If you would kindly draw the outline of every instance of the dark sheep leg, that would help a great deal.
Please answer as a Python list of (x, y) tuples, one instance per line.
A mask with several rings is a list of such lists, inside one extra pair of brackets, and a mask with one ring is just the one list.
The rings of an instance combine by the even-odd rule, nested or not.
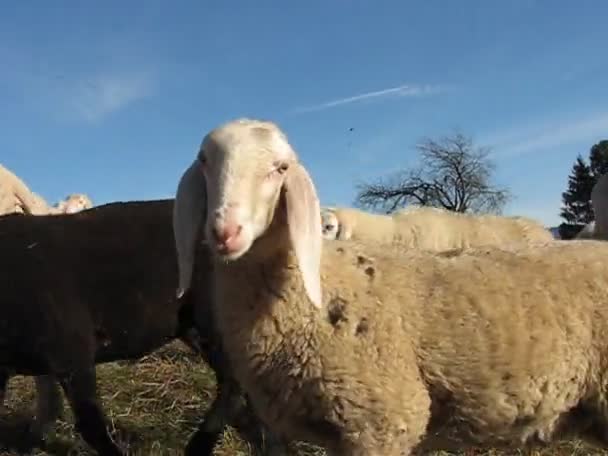
[(6, 392), (10, 376), (10, 372), (9, 371), (4, 369), (0, 369), (0, 410), (4, 409), (5, 405)]
[(231, 415), (234, 415), (234, 410), (239, 407), (238, 403), (241, 399), (240, 395), (232, 389), (232, 382), (218, 382), (217, 389), (217, 394), (215, 399), (206, 413), (198, 428), (190, 439), (185, 449), (184, 456), (209, 456), (213, 454), (213, 450), (223, 431), (225, 426), (229, 423)]
[(194, 352), (197, 354), (203, 354), (204, 350), (197, 332), (195, 329), (189, 329), (180, 335), (179, 339)]
[(274, 436), (259, 419), (244, 396), (238, 384), (233, 379), (226, 379), (219, 382), (217, 395), (203, 419), (197, 430), (192, 436), (185, 449), (185, 456), (210, 456), (226, 425), (232, 425), (245, 439), (253, 445), (256, 455), (273, 455), (282, 456), (287, 454), (287, 445), (280, 439)]
[(98, 401), (96, 393), (96, 379), (95, 366), (91, 367), (76, 371), (64, 376), (60, 377), (60, 382), (69, 401), (75, 417), (75, 427), (86, 442), (102, 456), (125, 456), (113, 440), (106, 426), (106, 418)]
[(207, 334), (200, 354), (216, 374), (217, 393), (215, 399), (205, 414), (197, 429), (190, 439), (185, 449), (184, 456), (200, 456), (211, 455), (227, 424), (232, 425), (243, 438), (253, 446), (256, 454), (270, 456), (283, 456), (287, 454), (287, 446), (284, 441), (273, 435), (255, 414), (238, 383), (233, 378), (229, 361), (227, 356), (223, 351), (220, 337), (208, 323), (211, 319), (206, 315), (197, 319), (199, 323), (198, 332), (188, 331), (179, 335), (188, 346), (193, 346), (192, 339), (197, 340), (196, 334)]
[(245, 395), (243, 401), (243, 405), (237, 415), (232, 418), (232, 424), (243, 437), (254, 446), (254, 453), (261, 456), (284, 456), (288, 454), (289, 449), (287, 443), (282, 439), (270, 431), (266, 425), (260, 420), (251, 405), (251, 403)]
[(35, 441), (43, 440), (46, 433), (50, 428), (62, 414), (63, 410), (63, 398), (55, 377), (51, 375), (43, 375), (35, 377), (36, 391), (36, 413), (33, 421), (30, 427), (30, 434)]

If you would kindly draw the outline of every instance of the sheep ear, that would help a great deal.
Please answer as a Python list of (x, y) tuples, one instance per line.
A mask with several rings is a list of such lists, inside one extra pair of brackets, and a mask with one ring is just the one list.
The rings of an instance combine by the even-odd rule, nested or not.
[(176, 295), (180, 299), (191, 285), (196, 248), (196, 243), (201, 225), (206, 218), (206, 184), (200, 163), (197, 158), (184, 173), (179, 182), (174, 202), (173, 213), (173, 229), (176, 247), (179, 281)]
[(288, 227), (291, 240), (303, 279), (305, 289), (312, 303), (318, 308), (322, 308), (322, 295), (320, 273), (322, 242), (322, 231), (320, 205), (313, 182), (305, 168), (300, 163), (293, 163), (287, 172), (284, 184), (284, 193), (286, 205)]

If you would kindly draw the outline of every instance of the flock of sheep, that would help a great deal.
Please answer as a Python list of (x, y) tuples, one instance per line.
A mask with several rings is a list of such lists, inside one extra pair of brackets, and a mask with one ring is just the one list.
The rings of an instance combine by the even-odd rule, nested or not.
[(471, 447), (521, 448), (575, 435), (608, 446), (608, 245), (603, 241), (608, 219), (608, 177), (599, 180), (591, 196), (596, 219), (579, 236), (592, 239), (560, 241), (536, 221), (521, 217), (457, 214), (433, 208), (413, 208), (384, 216), (350, 208), (321, 207), (313, 181), (280, 127), (271, 122), (240, 118), (214, 128), (204, 138), (196, 156), (179, 181), (174, 199), (114, 203), (50, 208), (9, 171), (0, 167), (0, 249), (3, 261), (0, 336), (0, 390), (4, 389), (11, 375), (36, 376), (37, 412), (30, 430), (30, 439), (40, 446), (61, 405), (60, 384), (69, 400), (81, 437), (101, 455), (125, 455), (107, 431), (105, 414), (96, 397), (95, 364), (116, 360), (138, 358), (179, 337), (198, 353), (216, 372), (218, 394), (185, 449), (185, 455), (210, 455), (225, 425), (236, 425), (243, 414), (253, 417), (254, 429), (239, 429), (262, 455), (284, 455), (290, 441), (304, 440), (324, 448), (329, 456), (398, 456)]

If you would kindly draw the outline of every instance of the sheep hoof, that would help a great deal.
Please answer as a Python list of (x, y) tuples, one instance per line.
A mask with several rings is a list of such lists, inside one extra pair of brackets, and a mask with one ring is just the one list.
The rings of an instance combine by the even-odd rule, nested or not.
[(189, 441), (184, 451), (184, 456), (211, 456), (220, 434), (213, 432), (206, 432), (198, 429)]

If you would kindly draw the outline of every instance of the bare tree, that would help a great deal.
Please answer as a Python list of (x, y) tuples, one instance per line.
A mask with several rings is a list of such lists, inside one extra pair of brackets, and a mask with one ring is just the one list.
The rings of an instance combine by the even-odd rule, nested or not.
[(401, 171), (387, 178), (382, 178), (374, 183), (364, 183), (357, 185), (357, 194), (355, 204), (360, 208), (383, 209), (388, 213), (408, 204), (413, 204), (438, 207), (457, 212), (492, 213), (501, 213), (504, 206), (511, 197), (510, 192), (491, 183), (491, 178), (495, 168), (489, 157), (490, 149), (486, 147), (475, 147), (471, 138), (459, 133), (436, 140), (428, 138), (423, 139), (416, 147), (420, 153), (421, 163), (417, 168)]

